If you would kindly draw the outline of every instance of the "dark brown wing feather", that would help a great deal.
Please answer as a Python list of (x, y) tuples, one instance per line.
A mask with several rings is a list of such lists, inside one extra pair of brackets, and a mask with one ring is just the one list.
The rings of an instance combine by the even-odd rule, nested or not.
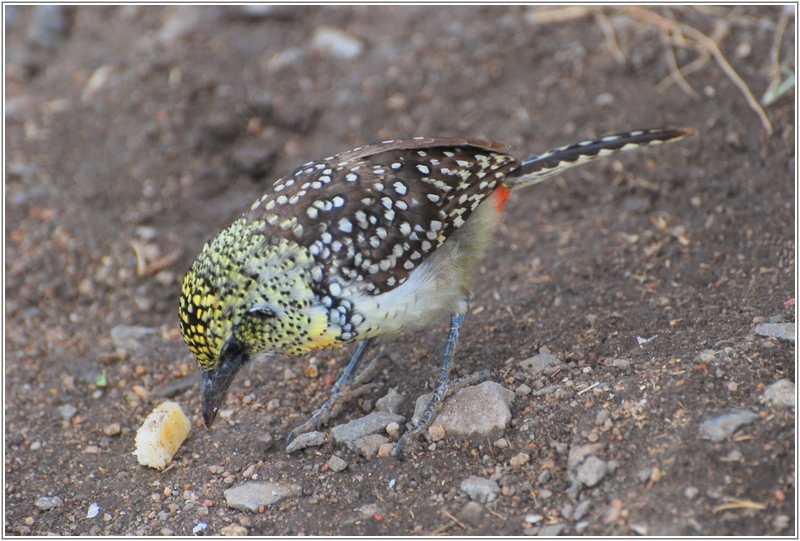
[(272, 239), (285, 237), (308, 248), (322, 264), (326, 284), (335, 277), (340, 284), (364, 280), (373, 294), (385, 292), (403, 283), (410, 272), (466, 221), (479, 204), (499, 186), (506, 174), (518, 166), (517, 160), (503, 151), (508, 147), (501, 143), (476, 139), (419, 138), (410, 140), (394, 141), (359, 148), (316, 162), (310, 162), (275, 182), (270, 189), (247, 213), (248, 221), (265, 221), (265, 234)]

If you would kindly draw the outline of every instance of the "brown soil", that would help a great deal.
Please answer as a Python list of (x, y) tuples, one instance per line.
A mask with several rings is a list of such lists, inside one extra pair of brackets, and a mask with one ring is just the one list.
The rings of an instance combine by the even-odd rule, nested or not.
[[(776, 130), (770, 138), (734, 84), (713, 61), (687, 78), (697, 98), (673, 85), (659, 93), (655, 86), (671, 73), (659, 31), (640, 20), (609, 12), (624, 63), (610, 55), (599, 18), (532, 26), (523, 7), (284, 7), (260, 14), (234, 8), (88, 7), (68, 8), (66, 31), (48, 45), (26, 39), (33, 7), (7, 6), (5, 253), (5, 534), (189, 534), (202, 521), (211, 535), (234, 523), (252, 534), (413, 535), (518, 535), (563, 522), (562, 534), (795, 535), (795, 412), (761, 403), (764, 388), (783, 377), (795, 381), (795, 346), (753, 334), (757, 321), (794, 321), (795, 271), (794, 107), (791, 92), (766, 110)], [(482, 137), (507, 142), (519, 157), (605, 133), (657, 126), (694, 126), (701, 136), (677, 144), (596, 163), (512, 196), (500, 232), (474, 282), (475, 298), (456, 359), (458, 376), (489, 367), (508, 388), (558, 386), (556, 393), (516, 398), (504, 449), (490, 442), (421, 444), (407, 460), (367, 459), (331, 443), (287, 456), (281, 441), (322, 402), (353, 349), (316, 355), (317, 376), (306, 359), (277, 358), (271, 365), (253, 365), (234, 382), (227, 406), (233, 413), (206, 432), (199, 418), (199, 374), (177, 331), (178, 283), (205, 241), (240, 214), (271, 181), (306, 161), (382, 139), (430, 135)], [(719, 23), (729, 25), (721, 49), (759, 98), (770, 82), (771, 49), (782, 7), (674, 10), (672, 15), (710, 34)], [(379, 342), (395, 363), (379, 379), (385, 387), (348, 405), (335, 422), (358, 418), (391, 386), (407, 397), (404, 415), (435, 378), (447, 320), (427, 330)], [(140, 467), (132, 454), (135, 429), (166, 395), (180, 402), (193, 419), (193, 431), (166, 472)], [(561, 513), (569, 499), (568, 449), (594, 441), (601, 443), (600, 458), (618, 465), (599, 485), (580, 493), (593, 501), (582, 525)], [(253, 514), (227, 508), (222, 490), (252, 477), (302, 485), (303, 493)], [(498, 475), (503, 494), (471, 524), (462, 513), (468, 500), (458, 487), (465, 477)], [(314, 31), (325, 24), (361, 39), (364, 49), (356, 59), (339, 59), (309, 49)], [(700, 437), (700, 422), (731, 409), (748, 409), (762, 416), (719, 444)], [(518, 364), (544, 348), (568, 364), (553, 378), (529, 377)], [(122, 352), (109, 333), (118, 324), (158, 329)], [(781, 58), (795, 50), (793, 15), (780, 45)], [(335, 452), (349, 467), (337, 474), (323, 466)], [(44, 512), (34, 505), (41, 496), (61, 498), (56, 508)], [(691, 47), (676, 54), (681, 66), (698, 57)], [(532, 460), (514, 468), (508, 461), (523, 450)], [(615, 358), (631, 361), (631, 371), (610, 365)], [(93, 503), (100, 505), (98, 517), (86, 518)]]

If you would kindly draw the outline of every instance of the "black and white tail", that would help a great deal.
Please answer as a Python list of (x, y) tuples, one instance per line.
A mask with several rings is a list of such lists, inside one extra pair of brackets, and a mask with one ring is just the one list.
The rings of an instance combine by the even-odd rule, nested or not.
[(640, 130), (611, 135), (562, 147), (548, 151), (540, 156), (534, 156), (527, 159), (516, 169), (507, 175), (505, 184), (514, 189), (538, 183), (554, 175), (560, 174), (566, 169), (586, 163), (595, 159), (605, 157), (616, 153), (659, 144), (676, 141), (696, 135), (697, 131), (691, 128), (655, 129)]

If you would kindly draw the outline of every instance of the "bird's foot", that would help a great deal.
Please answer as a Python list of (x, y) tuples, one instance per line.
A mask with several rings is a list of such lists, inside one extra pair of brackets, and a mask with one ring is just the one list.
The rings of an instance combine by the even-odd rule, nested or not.
[(404, 446), (410, 442), (420, 433), (424, 430), (432, 423), (434, 416), (442, 407), (445, 399), (460, 389), (473, 385), (486, 380), (490, 378), (492, 374), (490, 370), (483, 370), (453, 380), (445, 381), (443, 385), (438, 385), (422, 413), (412, 426), (398, 441), (393, 453), (399, 460), (403, 459), (402, 451)]
[(371, 382), (372, 378), (391, 363), (390, 357), (384, 353), (375, 358), (359, 373), (351, 380), (342, 381), (338, 389), (334, 390), (329, 399), (305, 422), (292, 430), (287, 437), (287, 446), (297, 436), (314, 429), (318, 430), (325, 423), (339, 414), (346, 403), (355, 398), (371, 392), (385, 384), (381, 382)]

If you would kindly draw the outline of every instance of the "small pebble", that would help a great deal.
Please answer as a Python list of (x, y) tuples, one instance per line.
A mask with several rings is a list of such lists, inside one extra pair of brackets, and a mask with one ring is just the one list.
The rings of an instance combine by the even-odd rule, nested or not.
[(59, 412), (63, 419), (68, 422), (77, 414), (78, 408), (73, 405), (69, 404), (65, 404), (58, 407)]
[(393, 441), (398, 441), (400, 437), (400, 425), (396, 422), (390, 422), (386, 427), (386, 432), (390, 437)]
[(509, 462), (512, 467), (520, 467), (524, 465), (529, 462), (530, 456), (524, 452), (520, 452), (512, 457)]
[(294, 484), (285, 484), (262, 481), (249, 481), (242, 484), (224, 491), (226, 502), (229, 507), (243, 511), (258, 512), (259, 507), (273, 505), (288, 497), (291, 497), (302, 493), (302, 487)]
[(121, 425), (118, 423), (113, 423), (104, 427), (103, 431), (105, 435), (110, 437), (117, 436), (121, 433)]
[(89, 507), (87, 511), (87, 518), (92, 519), (90, 518), (94, 518), (98, 516), (100, 512), (100, 505), (96, 503), (92, 503)]
[(608, 471), (606, 463), (596, 456), (591, 454), (578, 468), (576, 480), (585, 486), (590, 488), (595, 486), (607, 475)]
[(591, 499), (585, 499), (578, 503), (575, 508), (572, 516), (573, 520), (577, 521), (581, 519), (588, 513), (591, 506)]
[(405, 421), (405, 417), (395, 414), (386, 412), (376, 411), (364, 417), (352, 421), (346, 424), (334, 427), (331, 431), (332, 438), (337, 443), (349, 444), (363, 437), (384, 432), (386, 428), (390, 423), (394, 422), (399, 424)]
[(795, 392), (795, 384), (791, 381), (787, 379), (781, 379), (767, 387), (763, 395), (762, 400), (769, 405), (776, 406), (782, 406), (791, 408), (795, 408), (796, 399)]
[(330, 470), (337, 473), (342, 471), (347, 468), (347, 462), (338, 456), (334, 455), (328, 460), (327, 464)]
[(536, 481), (540, 484), (544, 484), (548, 482), (552, 478), (552, 474), (550, 469), (544, 469), (539, 475)]
[(548, 537), (554, 537), (559, 536), (562, 530), (566, 527), (566, 523), (561, 523), (551, 524), (542, 527), (539, 532), (537, 536)]
[(537, 524), (542, 521), (545, 517), (541, 514), (537, 513), (528, 513), (525, 518), (524, 521), (529, 524)]
[(40, 510), (45, 511), (54, 509), (63, 505), (63, 500), (57, 496), (52, 497), (41, 497), (35, 502), (35, 506)]
[(743, 456), (740, 450), (738, 449), (733, 449), (726, 455), (725, 460), (731, 462), (735, 461), (739, 461), (741, 460)]
[(684, 497), (685, 497), (690, 500), (694, 500), (698, 495), (699, 491), (696, 487), (692, 486), (688, 486), (684, 489), (683, 493)]
[(385, 443), (380, 445), (376, 456), (379, 458), (383, 458), (385, 457), (392, 456), (395, 447), (395, 443)]
[(432, 441), (436, 442), (442, 440), (446, 437), (446, 432), (444, 428), (441, 423), (437, 423), (432, 425), (428, 428), (428, 432), (432, 440)]
[(541, 353), (520, 362), (520, 367), (527, 373), (535, 376), (541, 374), (550, 375), (555, 372), (558, 368), (565, 366), (558, 358), (552, 355)]
[(796, 332), (794, 323), (763, 323), (755, 326), (755, 332), (757, 335), (766, 337), (773, 338), (795, 344), (795, 338)]
[(310, 47), (313, 51), (336, 58), (348, 60), (356, 58), (360, 56), (364, 50), (364, 46), (362, 41), (354, 36), (340, 30), (326, 26), (321, 26), (316, 29), (312, 37)]
[(622, 359), (614, 359), (612, 362), (612, 366), (620, 369), (623, 370), (627, 371), (631, 369), (631, 362), (630, 360)]
[(700, 430), (701, 436), (711, 439), (712, 442), (718, 443), (723, 441), (735, 432), (738, 428), (759, 418), (758, 414), (745, 410), (735, 410), (710, 419), (705, 420), (700, 426)]
[(248, 529), (240, 525), (235, 524), (231, 524), (220, 529), (220, 534), (223, 536), (240, 537), (244, 537), (248, 535)]
[(776, 532), (781, 532), (789, 526), (791, 520), (789, 516), (784, 514), (780, 514), (775, 516), (772, 522), (772, 525)]
[(474, 501), (468, 501), (462, 508), (457, 515), (457, 518), (461, 521), (473, 527), (477, 527), (482, 524), (485, 511), (484, 506)]
[(375, 404), (378, 411), (386, 412), (396, 414), (405, 401), (405, 397), (396, 392), (394, 389), (389, 389), (386, 395), (378, 399)]
[(389, 442), (389, 439), (379, 434), (372, 434), (358, 439), (347, 446), (350, 447), (362, 454), (365, 458), (370, 459), (376, 457), (381, 446)]
[(321, 433), (317, 431), (310, 432), (298, 435), (286, 448), (286, 452), (290, 454), (296, 451), (310, 447), (317, 447), (323, 445), (325, 442), (325, 436)]
[(472, 476), (462, 481), (460, 486), (461, 490), (469, 496), (471, 500), (480, 503), (488, 503), (496, 500), (501, 491), (500, 486), (494, 481), (480, 477)]

